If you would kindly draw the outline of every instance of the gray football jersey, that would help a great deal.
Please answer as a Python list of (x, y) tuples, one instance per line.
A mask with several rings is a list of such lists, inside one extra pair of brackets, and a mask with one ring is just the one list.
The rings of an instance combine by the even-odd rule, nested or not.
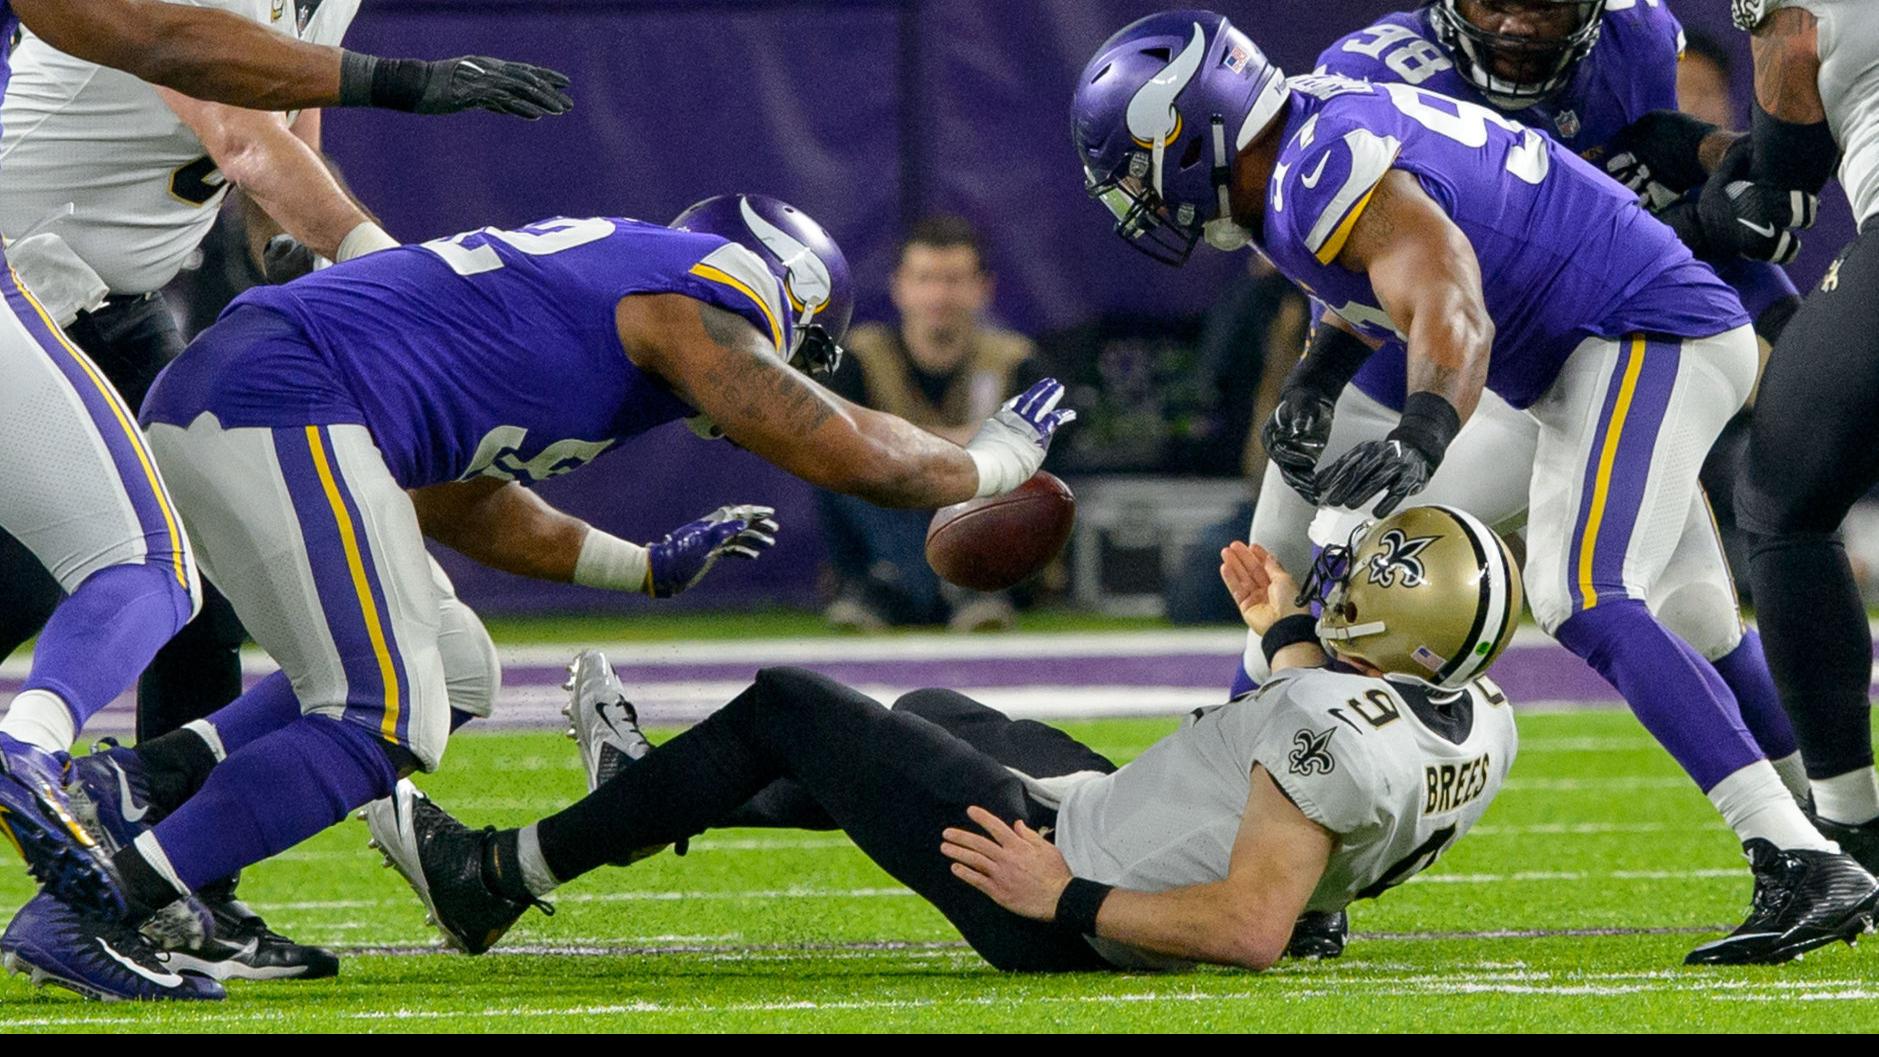
[[(0, 197), (0, 232), (13, 239), (71, 203), (74, 212), (51, 226), (118, 294), (144, 293), (166, 285), (209, 232), (227, 186), (197, 135), (170, 109), (154, 87), (123, 72), (86, 62), (56, 50), (27, 30), (11, 56), (12, 74), (0, 112), (0, 166), (7, 183)], [(314, 43), (337, 45), (357, 12), (361, 0), (170, 0), (229, 11)], [(312, 8), (304, 26), (299, 24), (299, 10)]]
[(1852, 204), (1854, 217), (1862, 221), (1879, 211), (1879, 3), (1874, 0), (1772, 0), (1767, 8), (1798, 7), (1813, 13), (1819, 21), (1817, 46), (1821, 63), (1817, 83), (1832, 132), (1843, 153), (1839, 177)]
[[(1491, 681), (1477, 680), (1461, 705), (1437, 710), (1422, 700), (1423, 715), (1405, 697), (1406, 689), (1384, 680), (1316, 668), (1284, 673), (1256, 692), (1205, 712), (1113, 774), (1078, 782), (1065, 794), (1058, 818), (1057, 844), (1075, 875), (1134, 890), (1159, 891), (1224, 879), (1250, 792), (1253, 765), (1260, 764), (1304, 814), (1339, 837), (1323, 877), (1307, 904), (1310, 910), (1331, 911), (1405, 881), (1432, 863), (1476, 823), (1501, 786), (1518, 746), (1512, 711)], [(1091, 943), (1114, 965), (1177, 968), (1180, 961), (1093, 937)]]

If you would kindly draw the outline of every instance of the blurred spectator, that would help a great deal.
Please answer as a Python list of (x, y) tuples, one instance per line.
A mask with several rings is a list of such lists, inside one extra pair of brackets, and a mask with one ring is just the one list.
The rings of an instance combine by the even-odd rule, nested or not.
[[(900, 319), (897, 325), (867, 324), (852, 328), (845, 343), (848, 355), (828, 385), (854, 403), (895, 414), (962, 445), (1029, 374), (1034, 348), (1029, 338), (988, 325), (984, 317), (993, 297), (994, 279), (985, 266), (978, 235), (965, 220), (937, 215), (917, 223), (903, 242), (889, 292)], [(836, 625), (868, 630), (894, 625), (948, 624), (956, 630), (1002, 628), (1011, 625), (1013, 610), (1009, 597), (968, 592), (940, 582), (924, 560), (924, 539), (931, 511), (882, 509), (852, 498), (825, 492), (819, 494), (824, 529), (839, 587), (825, 616)]]
[(1714, 39), (1697, 32), (1687, 32), (1686, 49), (1677, 71), (1677, 89), (1680, 109), (1697, 118), (1725, 128), (1739, 128), (1732, 89), (1732, 58), (1727, 49)]

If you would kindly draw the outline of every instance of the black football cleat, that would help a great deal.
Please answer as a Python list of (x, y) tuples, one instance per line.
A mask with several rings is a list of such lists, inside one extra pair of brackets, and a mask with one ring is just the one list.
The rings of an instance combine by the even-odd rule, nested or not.
[(1850, 856), (1869, 872), (1879, 872), (1879, 818), (1860, 824), (1846, 824), (1810, 815), (1821, 835), (1838, 844), (1843, 852)]
[(370, 846), (384, 853), (386, 864), (398, 870), (429, 910), (429, 920), (452, 946), (472, 955), (487, 952), (532, 905), (552, 915), (553, 907), (544, 901), (518, 902), (492, 891), (483, 881), (483, 847), (495, 829), (471, 830), (439, 807), (407, 780), (400, 780), (391, 796), (371, 803), (361, 813), (371, 834)]
[(1743, 843), (1756, 881), (1748, 920), (1728, 936), (1699, 946), (1686, 957), (1685, 965), (1778, 964), (1835, 941), (1853, 942), (1871, 928), (1874, 911), (1879, 905), (1879, 882), (1848, 854), (1818, 851), (1778, 849), (1766, 839), (1756, 838)]
[(1288, 958), (1306, 960), (1325, 960), (1341, 957), (1348, 938), (1349, 926), (1347, 911), (1340, 910), (1332, 912), (1305, 911), (1297, 920), (1285, 953)]
[(328, 950), (296, 942), (270, 929), (264, 920), (244, 902), (231, 897), (202, 900), (212, 920), (211, 933), (195, 944), (170, 950), (170, 963), (180, 971), (195, 973), (218, 980), (240, 979), (255, 980), (297, 979), (302, 980), (331, 978), (339, 975), (339, 958)]

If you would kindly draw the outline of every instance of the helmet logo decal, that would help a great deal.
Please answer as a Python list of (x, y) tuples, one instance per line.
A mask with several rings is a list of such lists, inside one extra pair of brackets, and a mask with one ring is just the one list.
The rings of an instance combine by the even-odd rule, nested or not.
[(1335, 769), (1335, 761), (1328, 751), (1329, 741), (1337, 731), (1335, 727), (1319, 732), (1303, 729), (1296, 732), (1293, 741), (1294, 748), (1288, 753), (1288, 770), (1293, 774), (1306, 776), (1332, 773)]
[(1190, 41), (1162, 72), (1142, 86), (1130, 100), (1126, 113), (1127, 129), (1135, 142), (1145, 148), (1177, 139), (1181, 129), (1181, 118), (1175, 107), (1175, 99), (1187, 86), (1199, 70), (1206, 50), (1206, 36), (1202, 27), (1195, 22)]
[(1380, 551), (1366, 561), (1367, 581), (1387, 588), (1397, 586), (1399, 572), (1401, 587), (1412, 588), (1422, 586), (1425, 581), (1425, 569), (1419, 557), (1420, 553), (1440, 537), (1436, 536), (1409, 538), (1399, 529), (1389, 529), (1379, 540)]
[(740, 198), (740, 211), (745, 224), (764, 246), (782, 262), (786, 275), (785, 290), (799, 314), (798, 325), (806, 324), (817, 309), (827, 302), (832, 293), (832, 281), (826, 264), (803, 243), (760, 216), (752, 207), (747, 199)]

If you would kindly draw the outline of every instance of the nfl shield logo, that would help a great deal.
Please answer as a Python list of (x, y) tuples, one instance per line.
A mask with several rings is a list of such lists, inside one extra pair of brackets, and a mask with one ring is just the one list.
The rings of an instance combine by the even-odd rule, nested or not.
[(1230, 47), (1223, 59), (1222, 65), (1235, 74), (1243, 74), (1250, 59), (1250, 54), (1245, 47), (1236, 44)]
[(1578, 135), (1582, 128), (1580, 120), (1575, 111), (1567, 110), (1558, 114), (1555, 119), (1556, 128), (1561, 136), (1569, 139)]

